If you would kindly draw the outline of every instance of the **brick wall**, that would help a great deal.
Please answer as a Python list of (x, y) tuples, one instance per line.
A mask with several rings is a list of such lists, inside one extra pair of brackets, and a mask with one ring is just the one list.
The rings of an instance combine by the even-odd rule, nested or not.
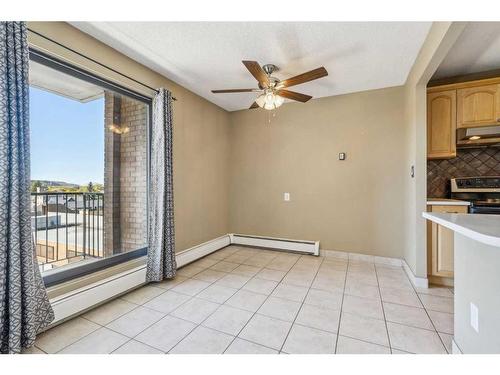
[(434, 198), (449, 198), (450, 194), (450, 178), (484, 176), (500, 176), (500, 148), (496, 147), (486, 147), (488, 148), (468, 149), (461, 149), (457, 150), (457, 157), (452, 159), (440, 160), (428, 160), (427, 165), (427, 196)]
[[(105, 210), (104, 239), (106, 256), (145, 247), (147, 242), (146, 200), (147, 178), (147, 129), (147, 106), (142, 103), (122, 96), (118, 99), (111, 93), (105, 93)], [(121, 134), (108, 130), (111, 124), (129, 130)]]

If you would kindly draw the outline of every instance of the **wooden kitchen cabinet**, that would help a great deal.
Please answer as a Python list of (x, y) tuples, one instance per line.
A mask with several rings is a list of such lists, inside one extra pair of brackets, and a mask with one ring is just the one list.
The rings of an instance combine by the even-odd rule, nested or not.
[(447, 91), (434, 92), (427, 94), (427, 155), (429, 159), (443, 159), (456, 157), (456, 123), (457, 90), (445, 90)]
[[(428, 221), (428, 271), (431, 282), (449, 285), (451, 280), (454, 276), (454, 235), (453, 231), (435, 223)], [(457, 205), (430, 205), (427, 210), (431, 212), (454, 213), (468, 213), (468, 207)]]
[(461, 88), (457, 90), (457, 128), (485, 126), (491, 125), (500, 124), (500, 84), (493, 84), (473, 87)]

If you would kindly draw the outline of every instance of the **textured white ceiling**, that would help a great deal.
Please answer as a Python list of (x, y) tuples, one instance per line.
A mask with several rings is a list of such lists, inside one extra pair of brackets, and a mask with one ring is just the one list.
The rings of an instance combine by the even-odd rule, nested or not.
[(241, 60), (257, 60), (260, 64), (273, 63), (282, 69), (274, 75), (282, 79), (322, 66), (328, 70), (330, 76), (303, 85), (295, 86), (293, 90), (311, 95), (316, 98), (400, 85), (404, 83), (432, 23), (422, 22), (277, 22), (270, 23), (252, 22), (74, 22), (74, 26), (225, 109), (230, 111), (248, 108), (256, 97), (256, 93), (220, 94), (211, 94), (210, 89), (256, 88), (256, 81), (242, 64)]
[(453, 46), (435, 73), (433, 79), (450, 77), (467, 74), (480, 72), (497, 69), (500, 69), (500, 22), (470, 22)]

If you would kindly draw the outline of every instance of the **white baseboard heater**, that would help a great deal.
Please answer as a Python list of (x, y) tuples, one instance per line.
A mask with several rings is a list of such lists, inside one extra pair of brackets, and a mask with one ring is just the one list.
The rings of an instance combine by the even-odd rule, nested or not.
[(313, 241), (297, 240), (281, 238), (266, 237), (240, 234), (229, 234), (230, 238), (231, 244), (238, 245), (242, 245), (289, 251), (319, 256), (319, 241)]

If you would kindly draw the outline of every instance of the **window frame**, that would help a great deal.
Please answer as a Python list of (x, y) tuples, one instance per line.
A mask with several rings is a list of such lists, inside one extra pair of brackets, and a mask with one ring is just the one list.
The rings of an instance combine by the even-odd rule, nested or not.
[[(146, 191), (149, 192), (150, 182), (151, 137), (152, 115), (152, 105), (153, 99), (117, 84), (107, 79), (98, 76), (72, 64), (50, 55), (30, 46), (29, 51), (29, 59), (33, 61), (61, 72), (111, 91), (139, 101), (147, 105), (148, 116), (147, 116), (148, 122), (146, 126), (146, 138), (147, 142), (146, 149), (147, 154), (146, 159), (147, 168), (146, 179)], [(59, 270), (55, 270), (46, 274), (41, 274), (46, 287), (50, 287), (82, 277), (144, 256), (147, 254), (147, 247), (143, 247), (129, 252), (116, 254), (110, 257), (83, 264), (79, 266), (75, 262), (75, 266), (67, 268), (63, 267)], [(149, 194), (146, 192), (146, 235), (149, 239), (149, 215), (147, 215), (149, 207)]]

